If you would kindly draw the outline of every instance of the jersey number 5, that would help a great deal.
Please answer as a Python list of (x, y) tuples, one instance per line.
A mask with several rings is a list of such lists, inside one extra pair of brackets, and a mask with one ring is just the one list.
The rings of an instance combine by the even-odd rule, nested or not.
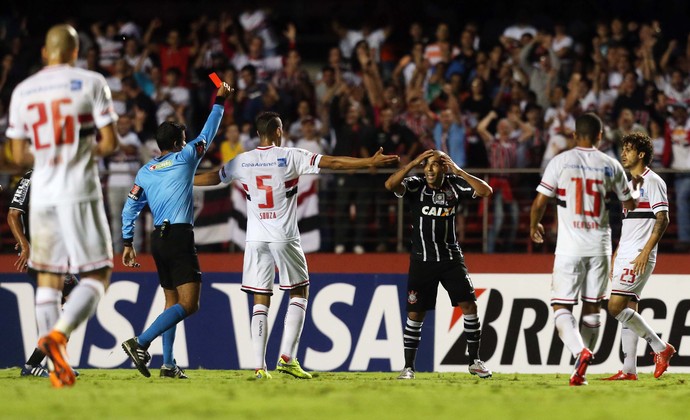
[[(69, 115), (63, 117), (60, 110), (60, 106), (64, 104), (67, 105), (71, 104), (71, 99), (66, 98), (56, 99), (50, 102), (51, 114), (53, 125), (53, 133), (56, 146), (73, 143), (75, 126), (74, 117)], [(40, 149), (50, 147), (50, 142), (40, 142), (38, 131), (40, 127), (48, 122), (45, 103), (41, 102), (28, 104), (28, 109), (37, 109), (39, 118), (32, 126), (34, 137), (35, 148)]]
[(273, 177), (270, 175), (262, 175), (260, 176), (256, 176), (256, 185), (259, 190), (264, 190), (266, 194), (266, 202), (263, 204), (258, 204), (259, 208), (263, 209), (274, 208), (273, 190), (272, 186), (264, 184), (264, 180), (269, 180)]
[[(595, 185), (603, 184), (603, 181), (594, 179), (584, 179), (579, 177), (575, 177), (570, 179), (575, 182), (576, 188), (576, 199), (575, 214), (593, 217), (599, 217), (600, 215), (602, 203), (602, 193), (595, 189)], [(586, 194), (593, 197), (594, 201), (594, 206), (593, 210), (584, 210), (584, 194)], [(583, 183), (585, 187), (583, 192)]]

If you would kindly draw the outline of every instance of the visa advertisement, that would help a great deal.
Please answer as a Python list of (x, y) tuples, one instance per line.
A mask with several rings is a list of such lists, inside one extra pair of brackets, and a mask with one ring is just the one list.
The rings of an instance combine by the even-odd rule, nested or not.
[[(308, 257), (312, 275), (308, 310), (298, 353), (303, 368), (314, 371), (397, 371), (403, 367), (403, 324), (405, 316), (407, 258), (399, 255), (381, 256), (312, 256)], [(473, 267), (473, 256), (466, 256), (476, 294), (482, 325), (481, 357), (495, 373), (570, 373), (574, 362), (558, 337), (549, 304), (552, 256), (540, 256), (531, 263), (528, 255), (514, 258), (477, 256)], [(241, 257), (202, 256), (201, 265), (212, 267), (203, 276), (200, 311), (178, 325), (174, 354), (181, 367), (213, 369), (254, 369), (250, 335), (251, 297), (240, 290), (241, 274), (229, 267), (241, 267)], [(164, 296), (151, 262), (138, 271), (117, 266), (111, 284), (92, 319), (71, 334), (67, 352), (73, 365), (84, 368), (130, 368), (131, 364), (120, 346), (122, 342), (142, 332), (164, 309)], [(670, 269), (663, 269), (648, 282), (640, 303), (640, 312), (660, 336), (674, 345), (679, 352), (671, 361), (671, 372), (690, 372), (690, 275), (665, 273), (679, 270), (678, 265), (669, 264)], [(34, 349), (37, 339), (34, 305), (35, 286), (25, 274), (0, 272), (0, 303), (4, 344), (0, 349), (0, 367), (20, 366)], [(427, 313), (417, 363), (417, 371), (466, 371), (468, 363), (461, 310), (452, 307), (446, 292), (440, 288), (436, 310)], [(602, 312), (602, 328), (590, 373), (617, 372), (622, 364), (619, 322)], [(267, 363), (272, 370), (278, 355), (288, 295), (276, 287), (270, 306)], [(641, 374), (653, 371), (653, 361), (646, 341), (638, 340), (638, 366)], [(158, 339), (151, 344), (152, 368), (162, 365), (162, 341)], [(518, 273), (516, 264), (531, 272)], [(579, 320), (579, 305), (574, 312)]]

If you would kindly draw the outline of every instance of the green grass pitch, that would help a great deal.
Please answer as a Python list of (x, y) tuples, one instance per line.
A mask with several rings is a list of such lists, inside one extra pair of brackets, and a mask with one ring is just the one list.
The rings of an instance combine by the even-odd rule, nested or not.
[(651, 374), (641, 374), (638, 382), (611, 382), (597, 380), (605, 375), (588, 375), (589, 387), (568, 387), (568, 375), (546, 374), (495, 374), (492, 379), (482, 380), (465, 373), (419, 373), (414, 381), (397, 381), (395, 373), (316, 373), (313, 380), (299, 380), (275, 372), (271, 381), (255, 381), (250, 371), (192, 370), (186, 371), (191, 379), (186, 381), (159, 378), (152, 368), (152, 378), (144, 378), (135, 370), (109, 370), (83, 369), (75, 387), (67, 389), (52, 389), (47, 378), (19, 378), (19, 368), (0, 370), (0, 418), (23, 419), (61, 418), (66, 419), (187, 419), (191, 418), (274, 419), (448, 419), (469, 418), (481, 420), (492, 419), (633, 419), (640, 418), (677, 419), (690, 417), (690, 375), (668, 373), (656, 381)]

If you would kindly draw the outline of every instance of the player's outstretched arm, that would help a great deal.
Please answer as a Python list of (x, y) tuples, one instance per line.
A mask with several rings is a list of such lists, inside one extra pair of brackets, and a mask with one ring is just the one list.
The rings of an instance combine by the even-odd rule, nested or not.
[(218, 171), (210, 171), (208, 172), (199, 174), (194, 176), (194, 186), (213, 186), (217, 185), (221, 183), (220, 175)]
[(442, 162), (447, 166), (452, 173), (463, 178), (475, 191), (476, 196), (483, 197), (491, 196), (493, 192), (492, 188), (483, 180), (468, 173), (458, 166), (447, 154), (443, 153), (441, 157)]
[(530, 215), (530, 239), (536, 243), (543, 243), (544, 229), (543, 225), (540, 223), (544, 215), (548, 202), (549, 197), (537, 192), (537, 196), (532, 204)]
[(380, 148), (372, 157), (364, 158), (357, 158), (341, 156), (329, 156), (325, 155), (320, 159), (319, 168), (323, 168), (339, 170), (359, 169), (388, 166), (398, 162), (400, 157), (396, 155), (383, 155), (383, 148)]
[(412, 169), (422, 164), (427, 159), (433, 155), (434, 150), (426, 150), (414, 159), (394, 173), (386, 180), (385, 185), (386, 189), (397, 194), (401, 194), (405, 191), (402, 185), (403, 180)]

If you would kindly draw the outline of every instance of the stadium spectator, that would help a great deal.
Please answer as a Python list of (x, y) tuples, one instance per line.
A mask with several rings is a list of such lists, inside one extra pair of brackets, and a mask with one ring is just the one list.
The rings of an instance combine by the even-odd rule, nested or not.
[[(190, 45), (186, 46), (181, 43), (179, 30), (173, 29), (168, 32), (165, 44), (158, 44), (151, 41), (154, 34), (163, 24), (160, 19), (156, 18), (150, 22), (142, 41), (148, 50), (158, 55), (160, 61), (162, 74), (166, 74), (169, 68), (177, 68), (181, 74), (180, 79), (182, 84), (186, 86), (188, 82), (190, 60), (197, 54), (199, 46), (197, 33), (193, 30), (188, 37)], [(192, 29), (197, 28), (192, 25)]]
[[(593, 356), (591, 349), (596, 344), (599, 332), (601, 301), (604, 297), (610, 270), (611, 250), (611, 231), (608, 222), (607, 193), (614, 193), (628, 211), (633, 210), (637, 204), (628, 188), (624, 170), (619, 162), (598, 151), (596, 147), (603, 134), (603, 124), (595, 114), (587, 113), (577, 118), (575, 132), (576, 147), (553, 158), (546, 168), (532, 205), (530, 217), (530, 239), (536, 243), (543, 243), (544, 228), (541, 222), (550, 198), (556, 197), (558, 205), (558, 234), (555, 255), (551, 305), (554, 312), (555, 324), (561, 339), (576, 360), (575, 369), (569, 380), (571, 386), (587, 385), (585, 374)], [(580, 296), (583, 302), (581, 330), (576, 329), (577, 323), (572, 313), (573, 307)]]
[(444, 58), (444, 54), (451, 58), (456, 56), (462, 51), (456, 46), (450, 43), (450, 33), (449, 24), (442, 22), (437, 25), (435, 36), (435, 42), (425, 46), (423, 58), (432, 66), (434, 66)]
[(678, 228), (678, 242), (676, 246), (677, 250), (686, 251), (690, 248), (690, 120), (688, 116), (687, 105), (678, 102), (673, 104), (672, 116), (667, 121), (665, 135), (666, 145), (663, 159), (664, 165), (683, 172), (675, 174), (674, 184), (676, 195), (676, 217)]
[(222, 162), (228, 162), (241, 153), (245, 151), (241, 141), (239, 127), (235, 124), (231, 124), (225, 127), (224, 138), (220, 144), (220, 153)]
[[(439, 284), (445, 288), (453, 306), (462, 310), (469, 357), (468, 369), (471, 374), (490, 379), (492, 373), (480, 358), (481, 325), (477, 309), (475, 292), (455, 233), (455, 214), (462, 200), (477, 197), (489, 197), (493, 191), (487, 183), (463, 170), (444, 153), (434, 150), (427, 150), (389, 177), (384, 185), (399, 198), (405, 198), (413, 220), (412, 246), (407, 287), (407, 318), (404, 329), (404, 349), (405, 365), (397, 379), (407, 380), (415, 378), (415, 361), (421, 338), (421, 332), (426, 312), (435, 309)], [(408, 176), (410, 170), (424, 164), (424, 176)]]
[(114, 69), (115, 61), (121, 57), (124, 43), (122, 37), (118, 35), (118, 29), (114, 22), (105, 24), (105, 33), (102, 28), (103, 24), (100, 22), (96, 22), (91, 25), (91, 31), (99, 48), (99, 65), (111, 73)]
[(343, 56), (347, 59), (353, 56), (356, 46), (360, 41), (365, 40), (373, 52), (372, 57), (377, 64), (381, 59), (381, 46), (390, 35), (392, 30), (392, 26), (387, 26), (382, 28), (374, 29), (370, 23), (364, 22), (359, 30), (348, 29), (337, 21), (333, 21), (332, 28), (340, 40), (339, 46)]
[[(532, 41), (521, 49), (520, 54), (520, 67), (527, 75), (529, 82), (529, 89), (536, 93), (537, 100), (537, 104), (543, 107), (548, 107), (549, 103), (549, 92), (555, 85), (558, 79), (555, 76), (558, 72), (560, 64), (557, 56), (552, 47), (552, 36), (540, 33)], [(529, 58), (538, 48), (544, 50), (538, 57), (538, 62), (535, 66), (530, 62)]]

